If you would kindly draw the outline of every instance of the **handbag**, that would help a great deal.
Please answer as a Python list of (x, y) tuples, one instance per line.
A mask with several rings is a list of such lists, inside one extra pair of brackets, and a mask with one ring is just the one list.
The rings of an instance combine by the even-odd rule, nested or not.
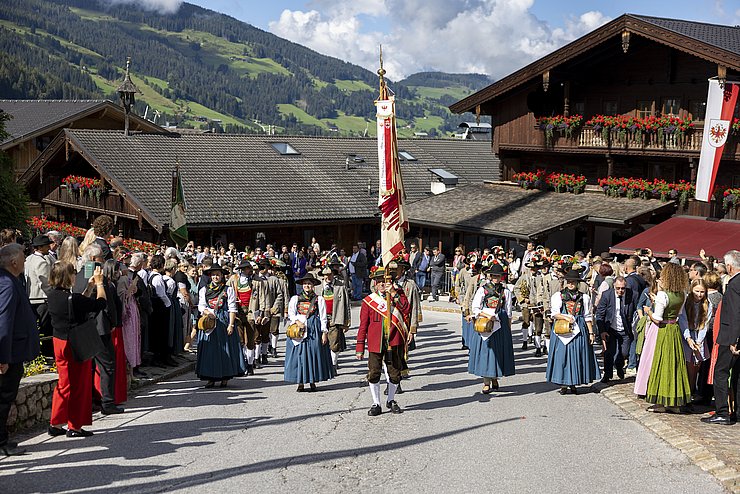
[(95, 318), (88, 318), (83, 324), (74, 324), (72, 294), (68, 296), (68, 319), (70, 326), (68, 333), (68, 342), (72, 350), (74, 358), (79, 362), (84, 362), (102, 353), (105, 349), (97, 329), (97, 322)]
[(480, 333), (484, 333), (491, 332), (493, 328), (493, 319), (482, 315), (479, 315), (475, 320), (474, 327), (474, 331)]
[(286, 329), (286, 336), (292, 339), (300, 339), (304, 337), (305, 333), (305, 327), (301, 328), (297, 323), (291, 323)]
[(554, 325), (554, 333), (558, 335), (563, 335), (572, 333), (572, 322), (562, 319), (556, 319)]

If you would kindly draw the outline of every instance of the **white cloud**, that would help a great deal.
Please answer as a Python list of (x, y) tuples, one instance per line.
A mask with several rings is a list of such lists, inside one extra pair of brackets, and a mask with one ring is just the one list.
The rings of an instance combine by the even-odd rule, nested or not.
[(111, 5), (124, 4), (135, 4), (146, 10), (155, 11), (161, 14), (171, 14), (178, 11), (184, 0), (103, 0)]
[[(479, 72), (500, 78), (609, 21), (601, 12), (591, 11), (568, 19), (563, 27), (553, 28), (529, 12), (534, 0), (463, 0), (452, 2), (444, 0), (317, 0), (310, 4), (314, 10), (306, 11), (284, 10), (278, 20), (270, 23), (269, 28), (274, 34), (305, 45), (322, 53), (340, 58), (373, 70), (377, 69), (378, 45), (382, 43), (388, 76), (395, 81), (421, 70), (439, 70), (447, 72)], [(383, 32), (363, 30), (363, 19), (372, 18), (375, 26), (383, 26)]]

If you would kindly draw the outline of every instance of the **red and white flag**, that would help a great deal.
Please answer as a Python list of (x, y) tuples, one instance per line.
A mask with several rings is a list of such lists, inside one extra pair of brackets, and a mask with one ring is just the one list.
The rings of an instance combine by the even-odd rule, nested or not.
[(740, 89), (740, 85), (732, 83), (725, 83), (722, 89), (717, 79), (710, 79), (707, 102), (701, 152), (697, 174), (696, 191), (696, 199), (708, 202), (714, 187), (715, 180), (726, 141), (730, 132), (730, 127)]
[(404, 247), (404, 236), (409, 228), (404, 209), (404, 202), (405, 198), (398, 156), (397, 145), (394, 97), (386, 94), (381, 94), (381, 99), (376, 101), (379, 169), (379, 200), (378, 205), (381, 212), (381, 247), (384, 266), (388, 264)]

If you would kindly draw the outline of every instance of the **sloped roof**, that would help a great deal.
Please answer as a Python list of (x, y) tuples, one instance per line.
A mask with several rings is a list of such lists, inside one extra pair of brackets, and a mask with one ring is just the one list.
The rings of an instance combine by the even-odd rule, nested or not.
[[(187, 206), (188, 225), (205, 225), (337, 220), (372, 218), (377, 211), (378, 172), (377, 140), (367, 138), (335, 138), (252, 135), (132, 133), (128, 138), (120, 132), (66, 129), (64, 134), (74, 149), (84, 152), (86, 159), (102, 173), (121, 192), (141, 207), (145, 215), (161, 225), (169, 222), (171, 172), (179, 161)], [(430, 168), (444, 168), (458, 176), (461, 184), (481, 183), (497, 176), (499, 164), (486, 142), (451, 140), (409, 140), (399, 140), (399, 148), (412, 154), (417, 161), (400, 161), (408, 200), (415, 200), (430, 194)], [(276, 142), (287, 142), (298, 151), (299, 155), (280, 155), (271, 144)], [(27, 183), (38, 174), (38, 167), (33, 167), (20, 179)], [(358, 162), (352, 157), (363, 158), (365, 162)]]
[[(0, 100), (0, 110), (13, 116), (5, 125), (5, 130), (11, 135), (0, 143), (0, 148), (5, 149), (16, 143), (45, 133), (56, 128), (62, 128), (75, 120), (104, 109), (110, 109), (123, 115), (123, 109), (109, 100)], [(152, 131), (161, 129), (160, 127), (132, 114), (131, 119), (137, 124), (148, 130)]]
[(617, 40), (625, 29), (631, 33), (654, 41), (705, 60), (725, 66), (734, 71), (740, 71), (740, 27), (716, 25), (682, 20), (668, 19), (630, 14), (625, 14), (533, 62), (471, 95), (455, 103), (448, 108), (454, 113), (462, 113), (475, 110), (475, 107), (497, 98), (566, 62), (581, 56), (598, 45)]
[(700, 22), (656, 17), (631, 14), (633, 17), (685, 36), (689, 37), (707, 44), (722, 48), (733, 53), (740, 54), (740, 27), (736, 26), (719, 25)]
[(422, 225), (440, 227), (517, 239), (532, 239), (546, 235), (552, 231), (584, 221), (590, 221), (623, 225), (635, 218), (648, 215), (659, 209), (673, 207), (673, 203), (665, 203), (658, 200), (632, 200), (624, 198), (612, 198), (596, 193), (573, 194), (548, 192), (537, 190), (526, 190), (514, 185), (486, 183), (459, 187), (438, 195), (415, 201), (408, 205), (407, 215), (411, 223)]

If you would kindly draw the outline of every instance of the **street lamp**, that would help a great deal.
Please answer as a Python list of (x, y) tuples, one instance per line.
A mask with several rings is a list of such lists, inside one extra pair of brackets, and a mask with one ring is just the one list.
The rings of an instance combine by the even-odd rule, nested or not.
[(140, 93), (140, 92), (131, 80), (129, 72), (131, 60), (131, 58), (127, 57), (125, 77), (121, 85), (117, 89), (121, 103), (125, 111), (125, 124), (124, 135), (129, 136), (129, 114), (135, 102), (135, 93)]

